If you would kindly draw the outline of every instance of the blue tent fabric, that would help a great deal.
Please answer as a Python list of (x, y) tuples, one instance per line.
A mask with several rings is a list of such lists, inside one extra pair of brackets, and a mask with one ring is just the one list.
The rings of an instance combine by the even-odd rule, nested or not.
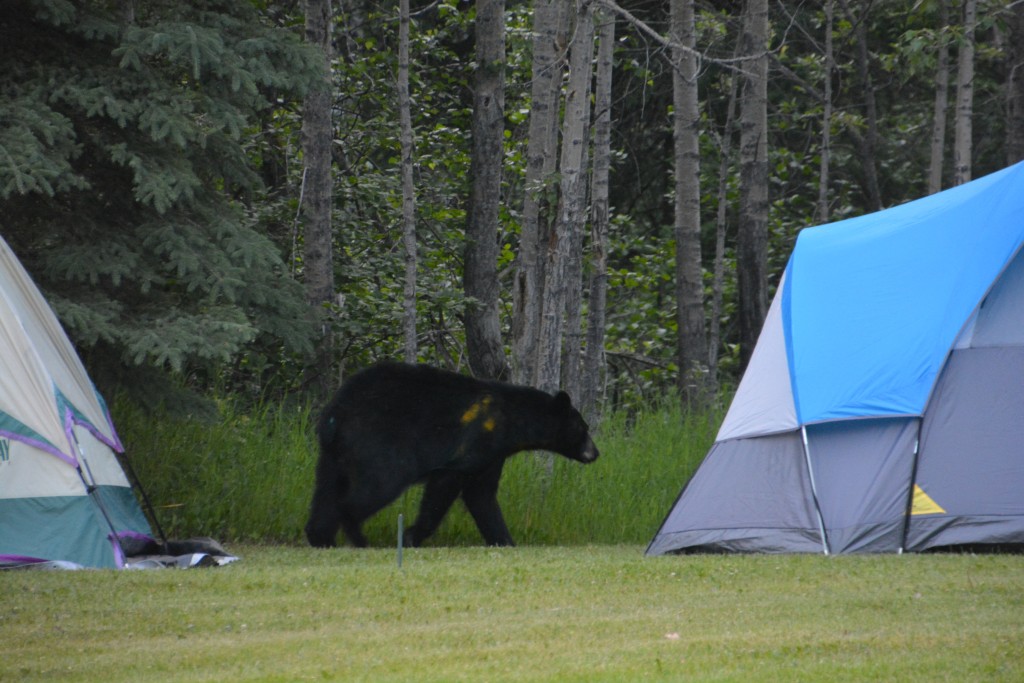
[(921, 415), (952, 344), (991, 285), (1016, 252), (1024, 236), (1020, 197), (1024, 189), (1024, 164), (1018, 164), (962, 186), (877, 213), (801, 231), (789, 264), (783, 295), (783, 318), (794, 400), (801, 425), (844, 418)]

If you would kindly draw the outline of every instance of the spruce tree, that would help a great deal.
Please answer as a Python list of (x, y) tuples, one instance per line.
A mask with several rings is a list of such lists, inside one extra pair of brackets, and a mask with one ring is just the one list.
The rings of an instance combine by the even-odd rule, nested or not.
[(285, 98), (298, 98), (317, 75), (317, 64), (294, 31), (272, 26), (249, 0), (131, 1), (6, 0), (0, 24), (0, 230), (45, 293), (74, 340), (90, 359), (107, 367), (158, 368), (177, 372), (231, 361), (257, 337), (294, 352), (308, 350), (310, 341), (301, 286), (293, 281), (275, 243), (259, 232), (245, 201), (260, 187), (249, 132), (254, 118)]

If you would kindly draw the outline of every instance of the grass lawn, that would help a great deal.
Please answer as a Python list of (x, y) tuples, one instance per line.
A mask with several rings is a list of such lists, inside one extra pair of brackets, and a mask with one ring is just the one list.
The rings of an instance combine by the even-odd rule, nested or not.
[(0, 681), (468, 681), (1022, 681), (1024, 675), (1024, 556), (707, 556), (644, 558), (642, 546), (407, 549), (400, 570), (393, 551), (232, 545), (241, 562), (217, 569), (0, 573)]

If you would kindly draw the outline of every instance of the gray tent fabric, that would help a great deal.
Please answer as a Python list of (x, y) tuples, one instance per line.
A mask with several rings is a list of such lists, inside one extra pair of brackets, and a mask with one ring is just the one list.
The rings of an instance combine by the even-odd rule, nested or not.
[(1003, 544), (1024, 542), (1024, 370), (1024, 347), (993, 347), (956, 351), (952, 356), (923, 423), (921, 446), (922, 458), (918, 468), (916, 483), (934, 504), (927, 513), (912, 514), (907, 542), (908, 550), (921, 550), (941, 546), (986, 543)]
[(747, 440), (731, 440), (717, 443), (689, 483), (648, 550), (648, 554), (659, 554), (686, 547), (701, 550), (779, 552), (821, 552), (823, 544), (798, 434), (790, 433)]
[(917, 420), (897, 419), (879, 419), (820, 424), (808, 427), (808, 444), (829, 550), (834, 553), (885, 551), (899, 547), (904, 531), (904, 519), (909, 498), (914, 448), (917, 437)]
[(974, 348), (1024, 345), (1024, 258), (1019, 253), (998, 280), (996, 284), (986, 297), (956, 344), (956, 348)]
[(771, 304), (766, 320), (748, 366), (748, 374), (759, 378), (758, 382), (745, 382), (740, 385), (718, 433), (717, 441), (740, 437), (748, 437), (791, 431), (799, 427), (789, 376), (789, 369), (782, 322), (781, 297), (776, 297)]
[(646, 550), (649, 555), (684, 552), (844, 553), (919, 552), (958, 546), (1024, 547), (1024, 162), (972, 182), (892, 209), (801, 232), (746, 371), (712, 448), (676, 501)]

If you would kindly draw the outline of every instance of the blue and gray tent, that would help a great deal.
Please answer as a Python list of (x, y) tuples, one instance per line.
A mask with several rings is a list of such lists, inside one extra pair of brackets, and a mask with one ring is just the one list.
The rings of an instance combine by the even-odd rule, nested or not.
[(712, 449), (684, 489), (646, 551), (650, 555), (689, 551), (845, 553), (923, 551), (942, 547), (1024, 545), (1024, 215), (1024, 162), (966, 184), (880, 212), (801, 231), (751, 359)]

